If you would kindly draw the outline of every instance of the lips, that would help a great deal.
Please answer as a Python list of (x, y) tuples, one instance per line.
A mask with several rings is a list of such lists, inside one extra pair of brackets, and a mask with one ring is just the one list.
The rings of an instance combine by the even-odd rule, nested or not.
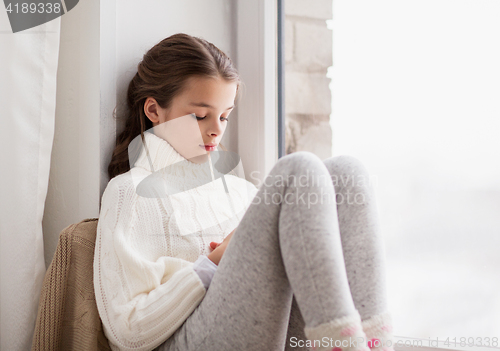
[(216, 150), (217, 144), (210, 143), (212, 144), (199, 145), (200, 147), (205, 149), (207, 151), (214, 151)]

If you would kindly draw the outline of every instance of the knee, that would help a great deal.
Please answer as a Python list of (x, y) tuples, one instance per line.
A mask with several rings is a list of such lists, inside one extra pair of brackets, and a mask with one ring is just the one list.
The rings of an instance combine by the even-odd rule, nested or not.
[(311, 152), (307, 151), (298, 151), (286, 155), (280, 158), (276, 163), (271, 172), (272, 175), (289, 176), (294, 175), (294, 176), (322, 174), (327, 177), (330, 177), (323, 161), (318, 156)]
[(353, 156), (349, 155), (338, 155), (325, 159), (324, 162), (328, 169), (332, 171), (337, 174), (339, 173), (348, 174), (360, 174), (367, 175), (368, 171), (362, 162), (357, 158)]
[(323, 161), (331, 175), (333, 182), (338, 181), (338, 185), (342, 185), (344, 183), (349, 183), (351, 182), (359, 185), (364, 184), (368, 184), (371, 176), (364, 164), (356, 157), (349, 155), (340, 155), (328, 158)]
[(314, 162), (321, 161), (321, 159), (315, 154), (309, 151), (298, 151), (291, 153), (284, 156), (279, 159), (278, 162), (284, 162), (301, 163)]
[(280, 168), (289, 168), (295, 170), (308, 170), (315, 169), (319, 167), (324, 169), (324, 165), (321, 159), (315, 154), (311, 152), (307, 151), (298, 151), (286, 155), (282, 157), (277, 161), (276, 166)]

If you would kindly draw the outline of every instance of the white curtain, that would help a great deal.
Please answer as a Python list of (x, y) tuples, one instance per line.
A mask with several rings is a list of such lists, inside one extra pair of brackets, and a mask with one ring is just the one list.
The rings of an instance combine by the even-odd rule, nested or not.
[(42, 25), (20, 32), (12, 33), (6, 11), (0, 10), (0, 194), (0, 351), (30, 350), (37, 312), (40, 291), (46, 269), (44, 258), (42, 220), (48, 186), (50, 162), (54, 133), (56, 98), (56, 80), (59, 50), (61, 17)]

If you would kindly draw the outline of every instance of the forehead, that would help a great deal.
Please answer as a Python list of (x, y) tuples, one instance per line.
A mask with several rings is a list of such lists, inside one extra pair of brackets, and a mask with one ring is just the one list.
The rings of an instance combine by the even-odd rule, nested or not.
[(224, 110), (233, 105), (236, 95), (237, 83), (225, 80), (221, 78), (213, 78), (194, 76), (187, 79), (186, 84), (181, 94), (178, 95), (175, 100), (179, 103), (192, 105), (197, 104), (199, 105), (204, 104), (209, 105), (218, 109), (224, 109)]

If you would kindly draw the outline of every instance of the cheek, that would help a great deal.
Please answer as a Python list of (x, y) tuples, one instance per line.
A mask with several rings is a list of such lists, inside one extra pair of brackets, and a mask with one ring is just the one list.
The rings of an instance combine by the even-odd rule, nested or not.
[(203, 143), (198, 122), (190, 115), (186, 115), (180, 117), (167, 120), (167, 122), (157, 126), (158, 131), (154, 134), (160, 135), (174, 146), (178, 150), (190, 149), (194, 143), (196, 145)]
[(207, 124), (202, 121), (198, 121), (199, 131), (200, 134), (205, 136), (208, 131)]
[(170, 111), (170, 113), (164, 110), (163, 109), (159, 115), (159, 119), (160, 123), (164, 123), (168, 121), (173, 119), (172, 115), (173, 115)]
[(226, 130), (228, 123), (229, 122), (225, 121), (221, 123), (221, 128), (223, 132)]

